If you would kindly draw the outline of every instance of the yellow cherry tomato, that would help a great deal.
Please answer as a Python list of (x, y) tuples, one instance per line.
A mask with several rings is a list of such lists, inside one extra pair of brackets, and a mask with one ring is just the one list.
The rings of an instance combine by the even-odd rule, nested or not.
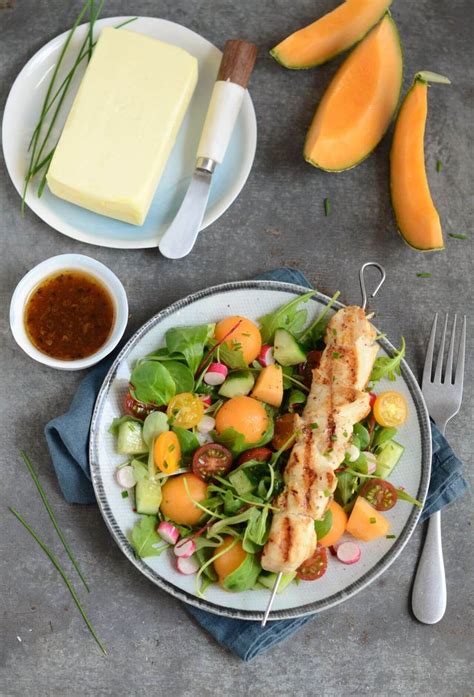
[(167, 431), (160, 434), (156, 439), (154, 443), (153, 454), (155, 465), (159, 470), (168, 474), (175, 472), (179, 467), (181, 456), (181, 448), (178, 438), (174, 432)]
[(399, 427), (406, 421), (408, 413), (408, 408), (406, 400), (403, 395), (395, 391), (386, 391), (377, 395), (373, 408), (373, 415), (378, 424), (384, 427)]
[(167, 408), (167, 414), (172, 425), (187, 429), (194, 427), (200, 422), (204, 414), (204, 405), (200, 398), (190, 393), (180, 393), (171, 399)]

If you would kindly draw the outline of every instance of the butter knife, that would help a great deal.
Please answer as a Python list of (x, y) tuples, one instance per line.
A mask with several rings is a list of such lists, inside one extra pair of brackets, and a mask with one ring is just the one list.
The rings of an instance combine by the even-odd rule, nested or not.
[(224, 52), (212, 94), (198, 148), (196, 164), (190, 185), (175, 218), (159, 243), (159, 250), (166, 257), (172, 259), (183, 258), (192, 250), (199, 232), (208, 201), (213, 173), (216, 167), (223, 161), (257, 56), (257, 47), (253, 44), (240, 40), (228, 40), (225, 45)]

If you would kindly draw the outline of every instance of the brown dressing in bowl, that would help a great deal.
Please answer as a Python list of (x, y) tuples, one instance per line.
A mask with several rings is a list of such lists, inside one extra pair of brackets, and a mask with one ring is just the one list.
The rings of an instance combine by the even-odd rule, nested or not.
[(114, 302), (110, 293), (98, 279), (82, 271), (65, 270), (45, 278), (32, 292), (26, 304), (24, 319), (26, 331), (33, 345), (41, 352), (53, 358), (68, 361), (85, 358), (97, 352), (107, 342), (114, 324), (115, 316)]

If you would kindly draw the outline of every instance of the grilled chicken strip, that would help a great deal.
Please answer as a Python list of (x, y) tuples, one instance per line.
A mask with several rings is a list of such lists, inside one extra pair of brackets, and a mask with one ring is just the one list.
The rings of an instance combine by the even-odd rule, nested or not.
[(378, 349), (375, 342), (376, 332), (359, 306), (342, 308), (330, 319), (325, 336), (326, 345), (319, 367), (314, 370), (310, 393), (301, 418), (297, 422), (297, 437), (284, 473), (285, 487), (275, 503), (279, 511), (274, 513), (269, 538), (264, 548), (261, 561), (262, 567), (269, 571), (286, 573), (294, 571), (313, 554), (317, 543), (314, 522), (322, 518), (337, 484), (334, 472), (344, 459), (346, 449), (353, 432), (353, 425), (363, 419), (370, 411), (369, 394), (363, 391), (367, 385)]

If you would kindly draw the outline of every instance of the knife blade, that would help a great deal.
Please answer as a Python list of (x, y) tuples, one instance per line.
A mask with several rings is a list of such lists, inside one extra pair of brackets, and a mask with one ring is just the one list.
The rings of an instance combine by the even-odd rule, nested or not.
[(196, 166), (188, 190), (174, 219), (159, 243), (159, 250), (166, 257), (172, 259), (183, 258), (192, 250), (202, 223), (209, 197), (213, 173), (216, 167), (223, 161), (256, 59), (257, 47), (253, 44), (240, 40), (227, 40), (209, 105), (197, 152)]

